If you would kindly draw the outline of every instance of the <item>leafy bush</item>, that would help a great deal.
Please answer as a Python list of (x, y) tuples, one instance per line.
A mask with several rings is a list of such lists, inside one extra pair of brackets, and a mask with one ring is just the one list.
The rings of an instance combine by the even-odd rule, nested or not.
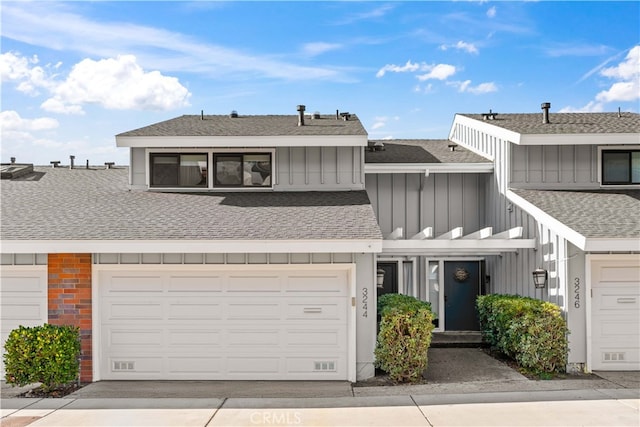
[(45, 324), (41, 326), (29, 327), (22, 326), (11, 331), (5, 345), (6, 352), (4, 356), (5, 368), (5, 378), (8, 384), (20, 386), (35, 383), (42, 383), (41, 388), (46, 392), (74, 381), (78, 377), (80, 348), (79, 331), (77, 327)]
[(566, 368), (568, 349), (568, 329), (559, 307), (551, 303), (531, 298), (512, 295), (494, 295), (483, 295), (477, 298), (477, 304), (483, 337), (494, 348), (515, 360), (526, 371), (536, 374), (563, 372)]
[(394, 382), (415, 382), (420, 380), (428, 364), (427, 352), (431, 342), (431, 336), (434, 326), (432, 322), (433, 314), (430, 309), (430, 304), (405, 295), (395, 294), (385, 294), (378, 299), (378, 309), (382, 316), (375, 352), (375, 366), (385, 371)]
[(429, 302), (423, 301), (407, 295), (392, 293), (387, 293), (378, 297), (377, 306), (378, 314), (384, 315), (385, 310), (396, 308), (405, 311), (416, 311), (420, 309), (426, 309), (431, 311), (431, 305)]

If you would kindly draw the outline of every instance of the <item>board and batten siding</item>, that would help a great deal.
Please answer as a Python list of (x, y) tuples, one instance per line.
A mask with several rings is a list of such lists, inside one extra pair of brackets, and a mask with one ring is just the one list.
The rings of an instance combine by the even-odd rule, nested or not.
[(329, 146), (325, 147), (277, 147), (276, 152), (276, 178), (274, 184), (274, 190), (286, 191), (299, 190), (309, 191), (322, 190), (363, 190), (364, 186), (363, 158), (364, 154), (363, 147), (340, 147)]
[(399, 227), (403, 228), (405, 238), (409, 238), (427, 227), (432, 227), (435, 236), (445, 233), (456, 227), (463, 227), (466, 233), (474, 232), (485, 226), (485, 199), (484, 195), (485, 181), (491, 175), (468, 173), (432, 174), (427, 177), (417, 174), (366, 174), (366, 188), (383, 235), (387, 234)]
[(568, 145), (530, 146), (512, 145), (511, 152), (510, 186), (518, 188), (554, 189), (596, 189), (600, 188), (597, 169), (598, 161), (598, 156), (597, 146), (589, 145)]
[[(363, 147), (342, 147), (328, 146), (326, 147), (278, 147), (275, 151), (275, 175), (273, 191), (320, 191), (343, 190), (364, 190), (364, 179), (363, 162), (364, 154)], [(131, 148), (130, 156), (131, 174), (130, 179), (132, 188), (146, 189), (146, 178), (147, 160), (144, 148)]]

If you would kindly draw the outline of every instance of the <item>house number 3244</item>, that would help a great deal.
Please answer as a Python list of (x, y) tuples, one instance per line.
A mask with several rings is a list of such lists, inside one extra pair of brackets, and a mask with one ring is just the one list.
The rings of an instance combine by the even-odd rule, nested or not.
[(368, 315), (368, 288), (363, 288), (362, 291), (362, 311), (363, 309), (362, 317), (366, 318)]

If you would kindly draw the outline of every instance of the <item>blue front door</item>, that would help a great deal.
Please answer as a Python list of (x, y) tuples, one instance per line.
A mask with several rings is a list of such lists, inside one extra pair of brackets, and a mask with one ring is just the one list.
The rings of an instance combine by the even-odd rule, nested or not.
[(444, 261), (444, 291), (445, 313), (445, 330), (450, 331), (475, 331), (479, 330), (479, 324), (475, 302), (477, 297), (480, 293), (481, 286), (480, 277), (480, 261)]

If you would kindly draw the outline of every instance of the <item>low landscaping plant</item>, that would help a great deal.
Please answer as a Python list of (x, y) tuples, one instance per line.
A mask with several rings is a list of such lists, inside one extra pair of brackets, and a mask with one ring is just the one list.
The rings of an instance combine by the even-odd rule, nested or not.
[(11, 331), (5, 344), (5, 352), (4, 357), (6, 382), (13, 385), (22, 386), (35, 383), (41, 383), (41, 389), (46, 392), (68, 384), (78, 379), (80, 347), (79, 331), (77, 327), (45, 324), (40, 326), (30, 327), (21, 326)]
[(431, 342), (431, 338), (434, 327), (432, 322), (434, 317), (429, 303), (421, 301), (415, 298), (398, 294), (386, 294), (378, 298), (378, 310), (381, 315), (381, 320), (375, 352), (375, 366), (385, 371), (393, 382), (416, 382), (420, 380), (428, 364), (427, 352)]
[(515, 360), (522, 369), (526, 372), (540, 376), (565, 372), (568, 354), (568, 329), (559, 307), (551, 303), (527, 297), (492, 294), (477, 297), (477, 305), (483, 338), (495, 349)]

